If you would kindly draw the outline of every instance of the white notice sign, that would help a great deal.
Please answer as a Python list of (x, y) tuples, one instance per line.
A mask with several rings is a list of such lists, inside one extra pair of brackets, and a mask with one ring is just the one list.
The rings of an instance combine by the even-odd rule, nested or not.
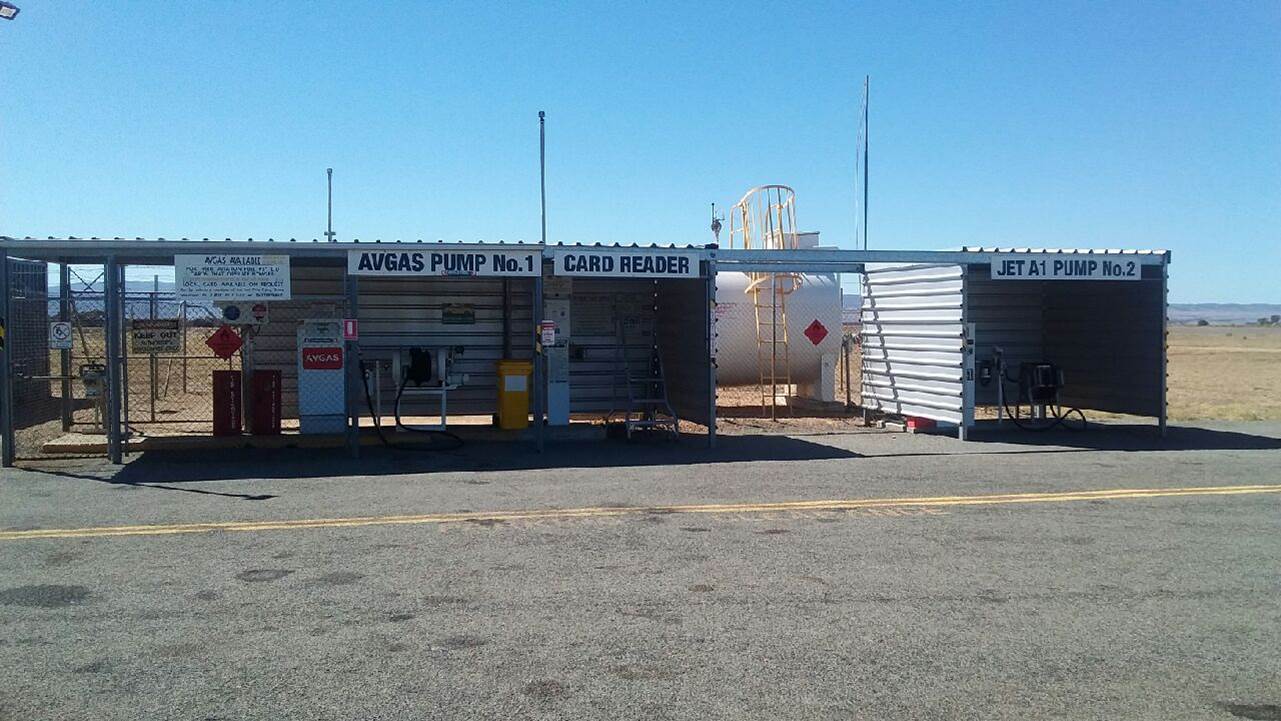
[(1020, 254), (994, 256), (991, 265), (991, 278), (995, 280), (1140, 280), (1142, 268), (1134, 257), (1088, 254), (1062, 255)]
[(445, 248), (419, 251), (369, 250), (348, 250), (348, 274), (364, 276), (450, 276), (503, 277), (536, 276), (541, 274), (541, 251), (505, 247), (486, 250)]
[(55, 350), (70, 350), (72, 347), (72, 324), (69, 322), (58, 321), (49, 323), (49, 348)]
[(131, 322), (131, 353), (138, 355), (155, 354), (173, 354), (181, 351), (181, 339), (178, 319), (136, 319)]
[(577, 248), (554, 250), (554, 274), (560, 276), (619, 277), (642, 278), (701, 278), (700, 258), (702, 253), (696, 249), (634, 249), (630, 250)]
[(233, 301), (289, 300), (291, 296), (289, 256), (283, 255), (200, 254), (198, 255), (175, 255), (175, 277), (177, 298), (184, 300)]

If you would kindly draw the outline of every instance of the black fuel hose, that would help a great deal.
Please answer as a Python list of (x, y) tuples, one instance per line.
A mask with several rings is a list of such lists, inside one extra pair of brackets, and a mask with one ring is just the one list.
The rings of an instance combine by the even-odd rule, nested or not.
[[(1048, 405), (1052, 420), (1038, 424), (1029, 424), (1022, 421), (1020, 413), (1022, 407), (1021, 400), (1016, 402), (1015, 408), (1012, 412), (1003, 392), (1002, 397), (1002, 404), (1009, 420), (1018, 428), (1028, 431), (1046, 431), (1059, 426), (1072, 431), (1083, 431), (1088, 429), (1089, 423), (1082, 410), (1075, 407), (1065, 408), (1058, 404)], [(1067, 423), (1069, 416), (1074, 413), (1080, 417), (1080, 426)], [(1018, 383), (1002, 372), (999, 376), (1001, 382)]]
[(400, 400), (407, 381), (402, 379), (397, 395), (395, 417), (397, 427), (413, 432), (429, 434), (433, 437), (442, 438), (448, 440), (448, 444), (433, 443), (423, 444), (402, 445), (393, 443), (384, 435), (380, 420), (380, 416), (375, 412), (368, 377), (364, 372), (362, 366), (362, 384), (367, 405), (377, 435), (383, 445), (396, 450), (431, 452), (456, 450), (464, 445), (464, 441), (454, 433), (440, 429), (423, 429), (405, 425), (401, 422), (399, 410)]

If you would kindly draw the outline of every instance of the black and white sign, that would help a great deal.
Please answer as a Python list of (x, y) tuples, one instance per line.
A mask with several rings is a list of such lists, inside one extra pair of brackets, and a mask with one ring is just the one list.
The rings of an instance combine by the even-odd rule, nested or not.
[(652, 249), (638, 250), (600, 249), (574, 249), (557, 249), (553, 252), (555, 276), (568, 276), (654, 278), (696, 278), (701, 276), (700, 262), (701, 252), (696, 249)]
[(200, 254), (200, 255), (175, 255), (175, 277), (177, 297), (182, 300), (226, 301), (290, 300), (291, 294), (289, 257), (284, 255)]
[(539, 251), (507, 247), (493, 250), (445, 249), (414, 251), (380, 250), (349, 250), (348, 255), (348, 273), (352, 275), (369, 276), (448, 276), (501, 277), (536, 276), (541, 274), (541, 255)]
[(58, 321), (49, 323), (49, 348), (55, 350), (70, 350), (72, 347), (72, 324), (69, 322)]
[(1142, 275), (1140, 263), (1134, 257), (1088, 254), (1066, 255), (1046, 255), (1012, 254), (994, 256), (991, 265), (991, 279), (999, 280), (1140, 280)]
[(131, 335), (130, 352), (136, 355), (178, 353), (181, 349), (181, 339), (178, 319), (136, 319), (131, 322)]

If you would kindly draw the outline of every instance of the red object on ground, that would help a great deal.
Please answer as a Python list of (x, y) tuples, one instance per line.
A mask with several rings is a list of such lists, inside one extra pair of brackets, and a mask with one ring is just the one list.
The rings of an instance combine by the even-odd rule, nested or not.
[(906, 422), (907, 428), (913, 431), (928, 430), (936, 427), (936, 422), (932, 419), (908, 416)]
[(219, 358), (229, 358), (242, 347), (243, 342), (239, 334), (229, 326), (224, 324), (217, 329), (205, 342)]
[(803, 332), (806, 337), (810, 340), (813, 345), (817, 346), (828, 334), (828, 330), (819, 320), (815, 319)]
[(213, 436), (231, 436), (240, 434), (242, 426), (241, 371), (227, 370), (216, 370), (212, 372), (213, 396)]
[(281, 431), (281, 399), (282, 375), (280, 370), (259, 370), (252, 373), (251, 411), (252, 417), (251, 431), (253, 435), (279, 435)]

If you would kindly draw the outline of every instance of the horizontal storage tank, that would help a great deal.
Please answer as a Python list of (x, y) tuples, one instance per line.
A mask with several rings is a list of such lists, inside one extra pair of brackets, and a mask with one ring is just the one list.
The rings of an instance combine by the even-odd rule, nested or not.
[[(840, 356), (842, 328), (841, 291), (838, 274), (802, 274), (803, 285), (786, 297), (785, 303), (792, 383), (811, 384), (820, 382), (822, 356), (827, 355)], [(724, 386), (755, 385), (760, 382), (754, 296), (746, 292), (750, 281), (747, 273), (719, 272), (716, 278), (717, 383)], [(818, 325), (807, 337), (806, 332), (816, 321)], [(762, 294), (762, 302), (766, 302), (769, 294)], [(764, 352), (770, 352), (768, 343)]]

